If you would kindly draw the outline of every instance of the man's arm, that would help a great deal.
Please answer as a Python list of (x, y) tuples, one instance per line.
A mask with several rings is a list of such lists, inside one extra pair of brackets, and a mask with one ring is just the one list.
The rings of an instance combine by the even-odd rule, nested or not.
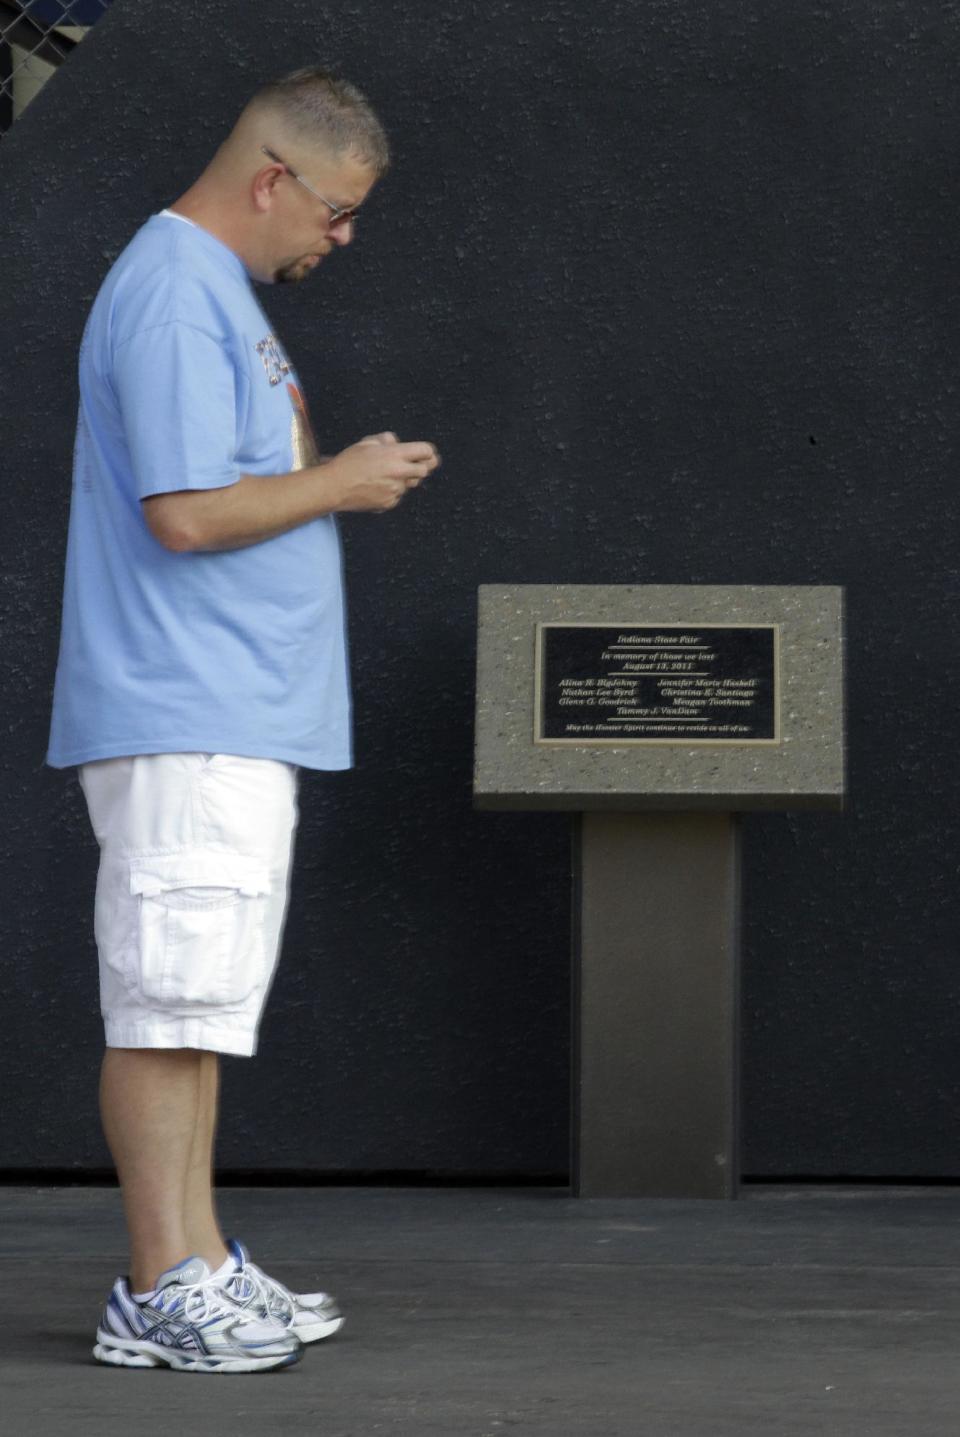
[(400, 443), (392, 433), (365, 438), (321, 464), (276, 476), (242, 475), (236, 483), (214, 489), (182, 490), (148, 496), (142, 501), (145, 520), (156, 540), (173, 552), (213, 551), (241, 548), (269, 539), (323, 515), (351, 511), (383, 512), (395, 507), (408, 491), (439, 466), (440, 459), (433, 445), (424, 441)]

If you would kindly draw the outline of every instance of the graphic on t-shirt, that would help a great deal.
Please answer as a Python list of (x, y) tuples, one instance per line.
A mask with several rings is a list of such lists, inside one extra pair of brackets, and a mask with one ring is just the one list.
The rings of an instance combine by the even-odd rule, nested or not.
[(289, 373), (292, 367), (287, 358), (276, 336), (270, 333), (256, 344), (256, 351), (260, 356), (265, 368), (269, 382), (273, 386), (278, 385), (285, 374)]
[(287, 386), (293, 407), (293, 414), (291, 428), (291, 437), (293, 457), (293, 469), (298, 470), (319, 463), (320, 457), (303, 393), (296, 384), (288, 381)]

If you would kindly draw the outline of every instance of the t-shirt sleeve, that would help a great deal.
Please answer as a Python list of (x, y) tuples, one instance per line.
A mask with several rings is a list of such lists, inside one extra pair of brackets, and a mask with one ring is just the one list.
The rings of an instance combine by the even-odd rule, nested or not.
[(139, 331), (119, 346), (113, 360), (113, 376), (136, 492), (139, 498), (173, 491), (224, 487), (237, 482), (241, 473), (236, 463), (238, 390), (244, 381), (223, 341), (178, 319)]

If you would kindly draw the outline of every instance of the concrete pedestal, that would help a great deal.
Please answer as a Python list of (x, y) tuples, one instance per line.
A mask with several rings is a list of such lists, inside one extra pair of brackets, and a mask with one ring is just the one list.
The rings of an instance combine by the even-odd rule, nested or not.
[(574, 898), (572, 1122), (572, 1188), (580, 1196), (731, 1198), (738, 1186), (739, 826), (736, 815), (587, 812), (574, 820)]

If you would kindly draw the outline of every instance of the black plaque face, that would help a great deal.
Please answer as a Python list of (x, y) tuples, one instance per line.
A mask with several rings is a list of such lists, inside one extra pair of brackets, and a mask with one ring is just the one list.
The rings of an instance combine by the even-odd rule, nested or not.
[(583, 744), (611, 743), (736, 744), (779, 743), (779, 635), (777, 625), (539, 624), (537, 630), (535, 737), (536, 742)]

